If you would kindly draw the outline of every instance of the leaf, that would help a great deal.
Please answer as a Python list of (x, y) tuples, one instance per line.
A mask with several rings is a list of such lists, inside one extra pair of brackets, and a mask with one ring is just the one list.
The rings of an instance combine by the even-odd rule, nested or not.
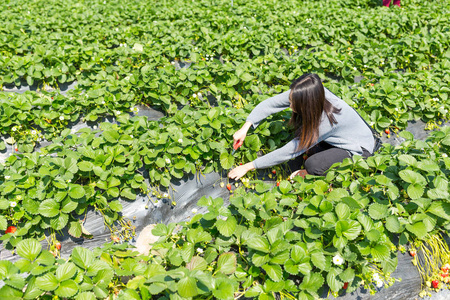
[(111, 143), (117, 143), (120, 138), (120, 134), (115, 130), (106, 130), (108, 131), (104, 131), (102, 137), (107, 141)]
[(54, 274), (50, 273), (47, 273), (42, 276), (36, 278), (36, 286), (40, 289), (44, 291), (51, 291), (55, 290), (58, 286), (59, 283), (57, 279)]
[(44, 216), (47, 217), (53, 217), (59, 214), (60, 205), (56, 201), (52, 199), (47, 199), (49, 200), (45, 200), (40, 204), (39, 209), (39, 213)]
[(403, 154), (398, 157), (399, 161), (403, 162), (408, 165), (415, 166), (417, 165), (417, 161), (413, 156), (405, 154)]
[(424, 186), (423, 188), (422, 184), (416, 183), (414, 184), (410, 184), (407, 189), (407, 193), (411, 199), (416, 199), (420, 198), (423, 195), (424, 191)]
[(66, 262), (66, 263), (59, 266), (58, 267), (56, 271), (56, 277), (60, 282), (63, 281), (67, 280), (71, 278), (75, 275), (77, 269), (75, 265), (76, 264), (74, 264), (70, 262)]
[(380, 262), (382, 261), (390, 258), (390, 252), (388, 246), (387, 246), (383, 244), (376, 244), (375, 246), (371, 248), (370, 252), (374, 260)]
[(229, 216), (226, 220), (218, 219), (216, 222), (216, 227), (223, 236), (229, 237), (234, 234), (237, 225), (237, 221), (236, 220), (233, 216)]
[(69, 196), (74, 199), (80, 199), (85, 196), (85, 191), (83, 187), (79, 185), (72, 185), (69, 190)]
[(0, 215), (0, 230), (5, 231), (7, 229), (7, 225), (8, 225), (6, 217), (2, 215)]
[(327, 275), (327, 283), (331, 290), (336, 292), (340, 290), (343, 287), (344, 283), (338, 279), (338, 275), (342, 272), (340, 270), (332, 267)]
[(75, 300), (96, 300), (96, 297), (94, 293), (90, 292), (81, 292), (83, 293), (79, 293), (75, 298)]
[(418, 173), (414, 171), (410, 170), (403, 170), (398, 173), (401, 178), (405, 181), (409, 183), (426, 183), (426, 181), (424, 177)]
[(320, 273), (313, 272), (303, 278), (302, 282), (299, 287), (301, 288), (299, 289), (305, 290), (311, 293), (317, 293), (318, 290), (322, 287), (324, 283), (324, 279)]
[(270, 248), (269, 243), (266, 238), (259, 236), (258, 236), (251, 238), (247, 243), (248, 247), (265, 253), (269, 253), (270, 252)]
[(77, 283), (73, 280), (67, 280), (60, 283), (58, 288), (55, 290), (55, 294), (61, 297), (65, 297), (66, 298), (70, 297), (74, 295), (78, 292), (78, 287)]
[(336, 232), (338, 236), (343, 236), (347, 238), (348, 240), (352, 240), (356, 239), (359, 235), (361, 231), (361, 226), (358, 221), (352, 220), (348, 221), (340, 220), (336, 225)]
[(39, 254), (41, 253), (42, 245), (37, 241), (33, 239), (26, 239), (19, 242), (16, 249), (18, 255), (31, 261), (34, 261)]
[(283, 279), (282, 274), (282, 270), (280, 266), (278, 265), (273, 265), (265, 264), (267, 265), (263, 265), (262, 267), (266, 272), (269, 277), (275, 282), (278, 282), (282, 280)]
[(425, 238), (427, 234), (427, 230), (425, 224), (422, 222), (417, 222), (412, 225), (408, 224), (407, 223), (406, 228), (407, 230), (412, 233), (419, 239), (423, 239)]
[(401, 229), (399, 219), (398, 221), (398, 217), (392, 215), (386, 218), (386, 229), (391, 232), (396, 233), (400, 233)]
[(79, 221), (73, 221), (71, 222), (70, 223), (68, 233), (72, 236), (77, 238), (81, 237), (82, 233), (82, 226)]
[(79, 267), (86, 270), (91, 264), (93, 262), (94, 258), (94, 257), (93, 253), (89, 250), (85, 248), (81, 247), (75, 247), (72, 252), (71, 258), (74, 263)]
[(185, 277), (180, 280), (177, 284), (178, 294), (183, 297), (187, 298), (196, 296), (198, 294), (196, 281), (194, 278), (190, 277)]
[[(135, 194), (131, 188), (124, 188), (120, 193), (121, 196), (131, 200), (135, 200), (136, 198), (136, 192)], [(122, 210), (121, 208), (120, 211)]]
[(110, 201), (108, 204), (109, 208), (113, 211), (117, 212), (121, 212), (123, 210), (123, 206), (122, 205), (118, 200), (113, 200), (115, 201)]
[(82, 161), (78, 163), (78, 167), (81, 171), (85, 172), (89, 172), (93, 170), (93, 166), (92, 162), (86, 161)]
[(317, 252), (315, 252), (311, 253), (311, 262), (318, 268), (322, 270), (325, 270), (326, 266), (326, 259), (323, 253), (324, 252), (319, 251)]
[(433, 201), (429, 207), (428, 207), (427, 211), (435, 215), (448, 221), (450, 221), (450, 203), (441, 201)]
[(388, 207), (385, 205), (378, 203), (372, 203), (369, 207), (368, 211), (371, 218), (377, 220), (385, 218), (388, 214)]
[(233, 299), (234, 294), (235, 290), (233, 284), (232, 286), (231, 280), (223, 278), (219, 278), (215, 280), (217, 285), (216, 287), (213, 291), (213, 296), (218, 299)]
[(228, 275), (234, 273), (236, 270), (236, 263), (237, 263), (235, 254), (230, 252), (226, 253), (224, 253), (219, 256), (217, 263), (217, 272), (221, 272)]
[(344, 282), (352, 282), (355, 276), (355, 273), (353, 269), (352, 268), (348, 268), (337, 276)]
[(36, 282), (36, 277), (31, 277), (29, 281), (28, 282), (27, 287), (23, 296), (24, 299), (35, 299), (39, 297), (42, 293), (42, 291), (37, 287)]
[(340, 202), (341, 203), (338, 203), (335, 209), (336, 214), (340, 220), (345, 220), (349, 218), (350, 214), (350, 209), (348, 205), (344, 203)]
[(229, 169), (234, 165), (235, 161), (234, 162), (234, 157), (226, 152), (222, 152), (220, 156), (220, 163), (223, 169)]
[(193, 256), (190, 262), (186, 264), (186, 268), (190, 270), (200, 270), (202, 271), (206, 269), (208, 265), (204, 258), (197, 256)]
[(292, 186), (288, 181), (284, 180), (282, 181), (281, 181), (279, 185), (279, 190), (280, 188), (281, 193), (285, 194), (289, 193), (292, 189)]

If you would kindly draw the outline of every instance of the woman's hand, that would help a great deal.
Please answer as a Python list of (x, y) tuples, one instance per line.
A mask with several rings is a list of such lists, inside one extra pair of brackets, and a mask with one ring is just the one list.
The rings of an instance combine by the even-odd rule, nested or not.
[(228, 176), (229, 178), (237, 180), (242, 177), (249, 171), (255, 169), (253, 162), (249, 162), (249, 163), (237, 167), (232, 170), (228, 173)]
[(233, 136), (234, 141), (233, 146), (234, 150), (235, 150), (240, 147), (243, 143), (248, 131), (252, 124), (251, 122), (246, 122), (238, 131), (237, 130)]

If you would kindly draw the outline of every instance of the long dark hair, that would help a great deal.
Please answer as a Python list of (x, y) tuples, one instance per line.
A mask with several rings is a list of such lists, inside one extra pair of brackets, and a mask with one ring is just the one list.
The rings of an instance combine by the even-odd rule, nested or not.
[(315, 74), (307, 73), (296, 79), (291, 83), (290, 88), (291, 90), (289, 98), (292, 110), (292, 116), (289, 123), (295, 130), (295, 135), (299, 140), (298, 150), (310, 148), (319, 138), (319, 127), (322, 113), (325, 112), (331, 125), (338, 124), (333, 114), (341, 111), (333, 106), (325, 97), (325, 91), (319, 76)]

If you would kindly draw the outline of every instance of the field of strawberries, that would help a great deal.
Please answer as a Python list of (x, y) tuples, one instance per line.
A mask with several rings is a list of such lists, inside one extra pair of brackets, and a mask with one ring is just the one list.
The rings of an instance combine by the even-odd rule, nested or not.
[[(445, 239), (450, 228), (449, 176), (450, 127), (441, 126), (450, 118), (450, 4), (446, 1), (403, 0), (402, 7), (384, 7), (374, 0), (318, 0), (190, 1), (96, 0), (4, 0), (0, 6), (0, 249), (14, 254), (12, 259), (0, 260), (0, 299), (236, 299), (241, 297), (264, 299), (314, 299), (331, 295), (335, 297), (362, 289), (373, 294), (401, 279), (391, 276), (398, 266), (398, 253), (409, 253), (422, 278), (420, 297), (449, 287), (450, 252)], [(285, 111), (272, 116), (250, 133), (241, 148), (232, 155), (232, 135), (241, 127), (250, 111), (261, 101), (288, 89), (292, 80), (307, 72), (318, 73), (326, 87), (355, 108), (375, 130), (388, 137), (397, 136), (404, 142), (396, 147), (386, 143), (377, 154), (365, 160), (356, 156), (336, 166), (324, 177), (305, 176), (289, 179), (283, 167), (249, 174), (238, 182), (230, 182), (225, 175), (229, 169), (280, 147), (292, 137), (287, 125), (291, 113)], [(133, 249), (134, 227), (123, 214), (123, 203), (142, 197), (176, 208), (177, 200), (170, 197), (174, 182), (193, 176), (197, 178), (213, 173), (222, 175), (214, 188), (227, 189), (225, 198), (205, 196), (196, 199), (200, 212), (180, 223), (157, 224), (151, 233), (159, 238), (147, 255)], [(61, 257), (61, 235), (76, 239), (96, 238), (83, 226), (89, 211), (99, 215), (111, 234), (111, 241), (94, 249), (75, 246), (68, 257)], [(422, 121), (430, 131), (427, 140), (419, 140), (404, 129), (413, 121)], [(143, 108), (160, 113), (156, 120), (142, 115)]]

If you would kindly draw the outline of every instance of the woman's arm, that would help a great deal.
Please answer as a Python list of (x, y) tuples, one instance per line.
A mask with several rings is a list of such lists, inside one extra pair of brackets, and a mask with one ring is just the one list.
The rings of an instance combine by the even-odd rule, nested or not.
[(287, 91), (273, 97), (267, 99), (258, 104), (252, 111), (247, 118), (247, 122), (250, 122), (253, 126), (253, 128), (256, 128), (262, 120), (272, 114), (282, 111), (290, 106), (289, 100), (290, 90)]

